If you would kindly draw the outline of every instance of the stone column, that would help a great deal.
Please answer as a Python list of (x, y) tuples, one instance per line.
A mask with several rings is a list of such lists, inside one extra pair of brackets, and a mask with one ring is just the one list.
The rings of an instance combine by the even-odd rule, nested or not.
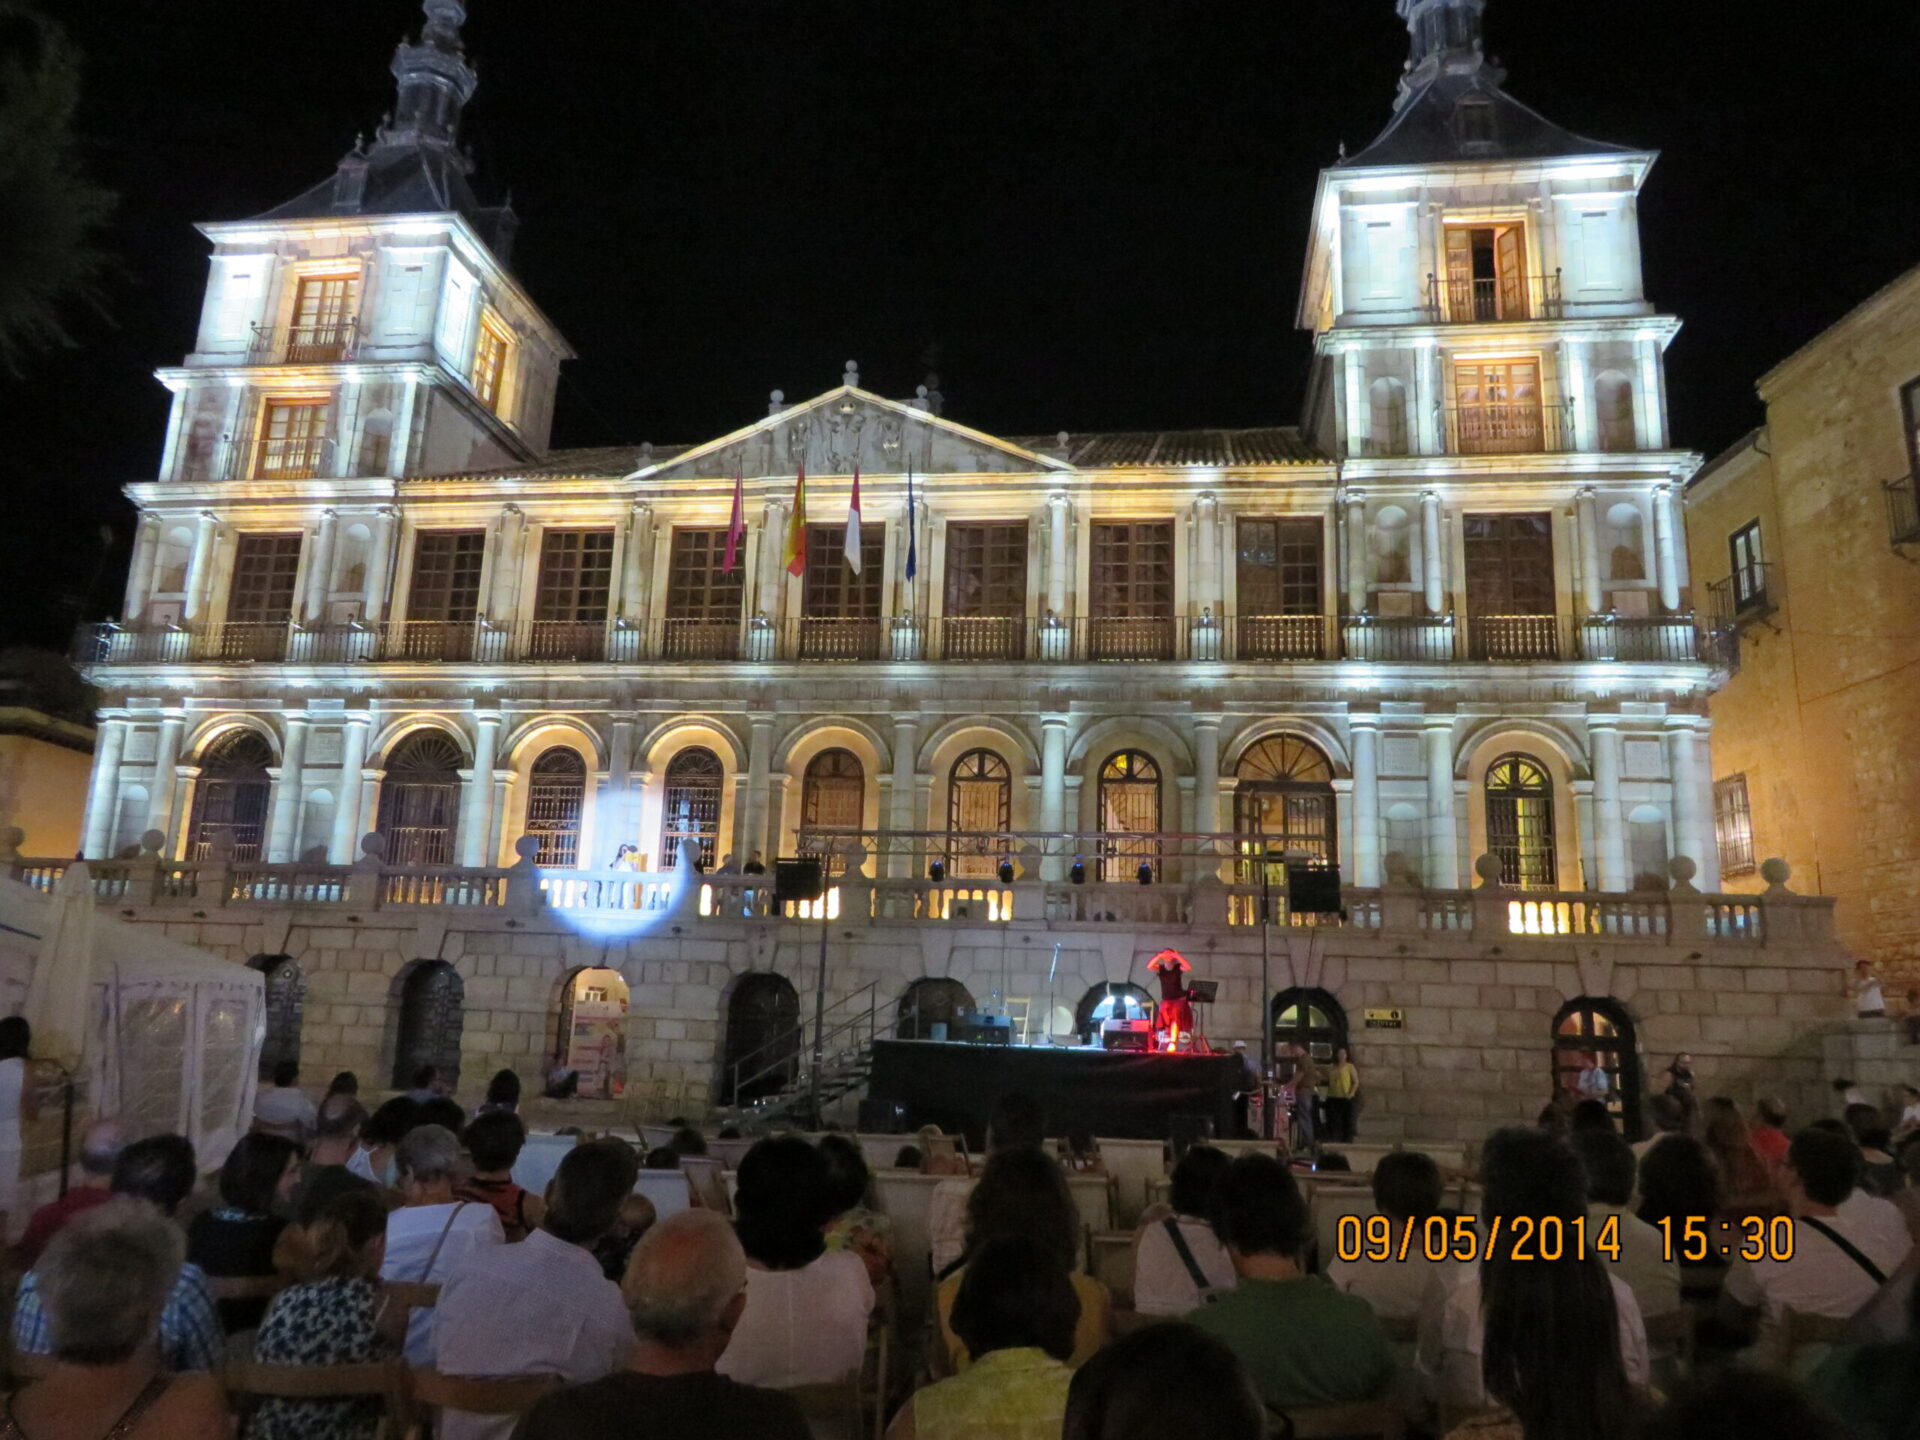
[(1346, 518), (1344, 527), (1345, 549), (1347, 612), (1353, 616), (1366, 611), (1369, 588), (1369, 547), (1366, 532), (1365, 496), (1361, 492), (1348, 490), (1343, 501)]
[(1052, 615), (1065, 619), (1072, 585), (1068, 557), (1068, 539), (1073, 517), (1068, 497), (1064, 492), (1053, 492), (1047, 500), (1048, 556), (1046, 583), (1046, 607)]
[(648, 596), (646, 557), (652, 549), (654, 534), (654, 519), (651, 505), (643, 501), (635, 501), (631, 507), (628, 518), (620, 602), (615, 612), (636, 629), (645, 624)]
[(751, 850), (761, 850), (770, 870), (772, 857), (765, 854), (768, 848), (767, 821), (768, 789), (773, 743), (774, 717), (768, 713), (751, 715), (747, 785), (737, 829), (739, 833), (738, 851), (743, 862)]
[(95, 755), (91, 773), (84, 831), (83, 854), (89, 858), (109, 858), (118, 811), (120, 768), (130, 722), (123, 717), (106, 717), (99, 721)]
[(1581, 598), (1586, 615), (1590, 617), (1604, 613), (1605, 603), (1602, 587), (1601, 552), (1599, 541), (1596, 489), (1590, 485), (1578, 490), (1576, 500), (1577, 519), (1580, 535)]
[(142, 621), (151, 591), (161, 531), (161, 523), (158, 516), (146, 514), (140, 518), (131, 564), (123, 614), (124, 622), (136, 625)]
[(328, 599), (331, 589), (331, 571), (338, 521), (338, 512), (330, 507), (322, 510), (312, 535), (307, 574), (303, 617), (309, 625), (324, 623)]
[(1378, 754), (1378, 715), (1356, 714), (1349, 717), (1352, 746), (1353, 783), (1353, 884), (1360, 889), (1376, 888), (1382, 883)]
[(1663, 412), (1659, 342), (1652, 340), (1638, 341), (1639, 382), (1636, 387), (1635, 408), (1641, 446), (1645, 449), (1663, 449), (1667, 443)]
[(516, 504), (503, 505), (497, 532), (489, 601), (486, 616), (497, 628), (510, 629), (514, 628), (520, 558), (520, 545), (524, 524), (524, 514)]
[(1453, 717), (1431, 714), (1424, 719), (1424, 736), (1427, 791), (1426, 864), (1423, 879), (1430, 888), (1455, 889), (1462, 887), (1453, 772)]
[(1623, 892), (1631, 887), (1620, 792), (1623, 748), (1616, 716), (1594, 714), (1588, 721), (1592, 758), (1595, 865), (1598, 887), (1605, 892)]
[[(1040, 829), (1055, 833), (1071, 828), (1066, 823), (1066, 769), (1068, 717), (1064, 715), (1047, 715), (1042, 718), (1042, 757)], [(1057, 881), (1064, 878), (1069, 858), (1054, 852), (1058, 846), (1050, 843), (1042, 864), (1042, 879)]]
[(1672, 486), (1663, 484), (1654, 487), (1652, 492), (1656, 566), (1661, 605), (1667, 614), (1678, 613), (1681, 602), (1681, 566), (1678, 530), (1674, 514)]
[(385, 505), (378, 508), (375, 513), (372, 553), (365, 588), (365, 619), (370, 625), (384, 621), (390, 597), (400, 513), (396, 506)]
[[(1217, 715), (1196, 715), (1193, 720), (1195, 769), (1191, 828), (1196, 833), (1211, 835), (1220, 832), (1220, 768), (1219, 745), (1221, 717)], [(1214, 876), (1216, 862), (1209, 858), (1210, 847), (1187, 867), (1193, 880), (1208, 880)]]
[(342, 730), (342, 758), (330, 844), (330, 860), (335, 865), (353, 864), (359, 856), (359, 842), (362, 832), (362, 778), (371, 727), (371, 715), (349, 715), (344, 718)]
[(615, 718), (610, 723), (608, 733), (608, 781), (601, 814), (596, 819), (595, 842), (600, 854), (584, 858), (588, 868), (605, 869), (622, 843), (638, 844), (640, 795), (633, 779), (633, 743), (634, 721), (630, 718)]
[(269, 863), (282, 863), (296, 859), (297, 827), (304, 796), (302, 777), (306, 744), (310, 722), (305, 714), (289, 713), (283, 717), (284, 729), (280, 774), (271, 795), (265, 858)]
[(1446, 599), (1445, 553), (1443, 547), (1440, 497), (1437, 491), (1427, 490), (1422, 493), (1421, 502), (1424, 602), (1429, 615), (1438, 616), (1445, 613)]
[(183, 715), (175, 713), (164, 717), (160, 726), (155, 759), (154, 784), (151, 792), (147, 828), (161, 830), (166, 836), (166, 844), (171, 845), (175, 837), (172, 823), (178, 789), (177, 766), (185, 722)]
[(201, 618), (207, 607), (212, 556), (219, 524), (213, 510), (202, 510), (199, 516), (188, 568), (183, 616), (188, 622)]
[(1669, 717), (1666, 735), (1676, 840), (1680, 852), (1694, 860), (1698, 870), (1694, 882), (1701, 891), (1716, 892), (1720, 889), (1719, 860), (1713, 818), (1711, 781), (1704, 764), (1700, 742), (1705, 722), (1690, 716)]
[[(916, 825), (917, 731), (920, 718), (918, 714), (897, 714), (894, 718), (893, 751), (893, 770), (890, 791), (890, 812), (883, 823), (893, 831), (906, 831), (918, 828), (937, 829), (930, 816), (924, 826)], [(907, 876), (914, 872), (914, 850), (910, 845), (906, 850), (894, 849), (884, 858), (879, 874)]]
[(465, 787), (461, 815), (462, 830), (461, 863), (472, 868), (492, 865), (497, 857), (488, 855), (488, 842), (492, 832), (495, 794), (494, 771), (501, 717), (498, 713), (480, 713), (475, 715), (476, 723), (471, 780)]

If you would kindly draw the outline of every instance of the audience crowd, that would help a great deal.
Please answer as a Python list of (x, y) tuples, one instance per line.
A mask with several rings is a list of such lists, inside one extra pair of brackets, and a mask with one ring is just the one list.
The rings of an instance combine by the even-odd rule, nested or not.
[[(978, 1170), (956, 1138), (927, 1130), (894, 1158), (927, 1187), (926, 1250), (907, 1253), (860, 1144), (847, 1135), (708, 1138), (683, 1122), (645, 1156), (622, 1139), (577, 1137), (536, 1193), (514, 1180), (529, 1140), (516, 1076), (496, 1074), (470, 1120), (432, 1069), (370, 1112), (346, 1074), (315, 1104), (284, 1065), (261, 1095), (257, 1127), (222, 1157), (200, 1157), (180, 1135), (129, 1140), (116, 1121), (86, 1127), (72, 1188), (33, 1214), (12, 1248), (11, 1382), (0, 1438), (152, 1440), (244, 1435), (264, 1440), (372, 1440), (404, 1393), (251, 1393), (231, 1382), (258, 1367), (433, 1369), (451, 1387), (431, 1418), (437, 1440), (855, 1440), (1155, 1440), (1169, 1433), (1242, 1440), (1301, 1433), (1405, 1434), (1468, 1440), (1698, 1440), (1725, 1435), (1895, 1438), (1920, 1433), (1920, 1099), (1903, 1092), (1887, 1110), (1849, 1092), (1841, 1115), (1794, 1127), (1779, 1100), (1692, 1099), (1692, 1068), (1675, 1063), (1673, 1084), (1648, 1104), (1655, 1132), (1635, 1145), (1617, 1130), (1617, 1094), (1551, 1104), (1536, 1126), (1495, 1131), (1464, 1174), (1412, 1149), (1382, 1154), (1363, 1177), (1337, 1155), (1187, 1147), (1115, 1268), (1100, 1264), (1071, 1187), (1102, 1182), (1109, 1161), (1091, 1135), (1053, 1136), (1033, 1096), (1001, 1096)], [(1331, 1214), (1383, 1216), (1392, 1246), (1332, 1245)], [(533, 1381), (506, 1411), (459, 1382)], [(678, 1170), (685, 1193), (663, 1211), (646, 1176)], [(900, 1305), (906, 1292), (929, 1297), (920, 1316)]]

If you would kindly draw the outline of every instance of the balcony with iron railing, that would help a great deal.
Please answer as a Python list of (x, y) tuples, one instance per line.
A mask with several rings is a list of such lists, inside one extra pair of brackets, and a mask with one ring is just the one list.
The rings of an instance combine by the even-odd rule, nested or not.
[(249, 360), (253, 364), (327, 364), (353, 360), (361, 336), (356, 317), (348, 317), (341, 320), (318, 324), (279, 326), (253, 324)]
[(254, 479), (289, 480), (311, 479), (318, 476), (330, 438), (319, 435), (278, 438), (263, 438), (255, 449), (252, 470)]
[(1465, 455), (1506, 455), (1567, 452), (1575, 448), (1571, 405), (1519, 400), (1448, 407), (1444, 414), (1447, 453)]
[(1547, 275), (1455, 278), (1428, 275), (1428, 309), (1434, 323), (1457, 324), (1507, 323), (1540, 319), (1553, 320), (1563, 318), (1563, 272), (1558, 270)]
[(1916, 476), (1911, 474), (1884, 483), (1884, 487), (1891, 543), (1897, 546), (1920, 543), (1920, 497), (1916, 493)]

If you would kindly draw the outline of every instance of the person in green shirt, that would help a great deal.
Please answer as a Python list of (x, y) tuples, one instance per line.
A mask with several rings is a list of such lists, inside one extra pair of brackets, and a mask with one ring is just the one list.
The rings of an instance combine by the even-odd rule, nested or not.
[(1392, 1384), (1396, 1366), (1385, 1331), (1368, 1303), (1304, 1272), (1298, 1260), (1312, 1233), (1310, 1210), (1291, 1174), (1272, 1156), (1251, 1153), (1236, 1160), (1224, 1175), (1215, 1197), (1215, 1226), (1239, 1277), (1238, 1286), (1184, 1318), (1227, 1344), (1248, 1370), (1266, 1406), (1281, 1412), (1365, 1401), (1386, 1395)]

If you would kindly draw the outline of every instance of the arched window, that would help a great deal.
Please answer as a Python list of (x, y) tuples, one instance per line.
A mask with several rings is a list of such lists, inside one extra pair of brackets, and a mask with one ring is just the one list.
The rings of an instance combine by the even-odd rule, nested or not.
[[(1238, 763), (1235, 796), (1235, 831), (1241, 838), (1242, 855), (1296, 855), (1314, 864), (1330, 866), (1338, 863), (1337, 823), (1331, 762), (1320, 748), (1303, 738), (1284, 734), (1266, 738), (1249, 747)], [(1257, 861), (1243, 862), (1244, 883), (1258, 882)], [(1270, 878), (1275, 885), (1284, 885), (1285, 875), (1278, 867)]]
[(626, 1023), (630, 989), (619, 971), (609, 968), (584, 968), (573, 973), (567, 980), (562, 1001), (556, 1053), (559, 1062), (578, 1076), (578, 1096), (616, 1100), (624, 1095), (626, 1080)]
[(691, 747), (676, 754), (666, 768), (659, 865), (665, 870), (677, 866), (682, 839), (693, 841), (700, 866), (710, 869), (714, 863), (718, 837), (724, 768), (717, 754), (705, 747)]
[(1626, 1007), (1611, 998), (1580, 997), (1563, 1006), (1555, 1017), (1551, 1037), (1551, 1060), (1555, 1093), (1579, 1097), (1578, 1078), (1596, 1059), (1608, 1075), (1608, 1107), (1630, 1139), (1640, 1132), (1641, 1068), (1634, 1025)]
[(1100, 879), (1121, 882), (1134, 880), (1140, 864), (1152, 865), (1157, 877), (1161, 857), (1157, 841), (1123, 838), (1130, 835), (1149, 836), (1161, 831), (1161, 773), (1155, 760), (1140, 751), (1124, 751), (1111, 756), (1101, 768), (1098, 784), (1099, 829), (1103, 832), (1100, 854)]
[(249, 863), (262, 858), (271, 785), (267, 771), (274, 758), (268, 742), (255, 731), (243, 729), (230, 731), (210, 745), (201, 758), (189, 834), (189, 858), (205, 860), (223, 835), (232, 840), (232, 859)]
[(897, 1036), (902, 1039), (932, 1039), (935, 1025), (949, 1025), (973, 1012), (976, 1001), (965, 985), (948, 978), (927, 978), (913, 982), (903, 994), (898, 1007)]
[(404, 738), (390, 753), (381, 787), (376, 828), (384, 838), (386, 863), (395, 866), (435, 866), (453, 864), (461, 787), (460, 770), (466, 758), (452, 737), (440, 730), (419, 730)]
[(1011, 828), (1012, 775), (1008, 763), (996, 752), (979, 748), (960, 755), (949, 772), (947, 823), (951, 872), (956, 878), (994, 878), (1009, 843), (1004, 837)]
[(779, 974), (763, 973), (742, 976), (728, 1001), (726, 1041), (720, 1087), (722, 1103), (741, 1104), (776, 1092), (796, 1080), (802, 1039), (799, 998), (792, 982)]
[(577, 751), (557, 745), (541, 753), (530, 768), (525, 833), (538, 838), (540, 846), (535, 862), (542, 867), (573, 868), (578, 864), (581, 825), (586, 779), (586, 764)]
[(1369, 454), (1375, 456), (1403, 456), (1409, 454), (1406, 396), (1405, 386), (1397, 378), (1383, 377), (1374, 381), (1369, 389), (1370, 415)]
[(1557, 890), (1557, 863), (1551, 775), (1543, 763), (1527, 754), (1510, 754), (1497, 759), (1488, 770), (1485, 784), (1487, 815), (1488, 852), (1500, 861), (1503, 885), (1526, 890)]
[(437, 1066), (441, 1079), (450, 1089), (458, 1084), (463, 1023), (463, 983), (451, 964), (444, 961), (417, 962), (404, 976), (401, 986), (399, 1025), (392, 1082), (395, 1089), (410, 1089), (415, 1072), (423, 1065)]
[(1349, 1048), (1347, 1016), (1343, 1008), (1327, 990), (1316, 988), (1293, 988), (1280, 992), (1273, 1001), (1275, 1043), (1281, 1047), (1291, 1044), (1305, 1044), (1317, 1064), (1331, 1063), (1336, 1049)]
[(259, 1060), (259, 1074), (269, 1078), (280, 1064), (299, 1062), (304, 1002), (307, 986), (301, 967), (290, 956), (282, 955), (256, 955), (247, 961), (249, 967), (265, 975), (265, 1033)]
[(822, 751), (809, 762), (802, 781), (802, 848), (807, 854), (835, 848), (842, 837), (857, 836), (864, 825), (865, 776), (861, 761), (848, 750), (837, 748)]
[(1603, 451), (1630, 451), (1637, 448), (1635, 404), (1632, 383), (1624, 374), (1616, 371), (1604, 371), (1595, 380), (1595, 407), (1598, 436), (1598, 448)]
[(1095, 986), (1082, 999), (1075, 1011), (1075, 1028), (1083, 1044), (1097, 1042), (1102, 1022), (1110, 1019), (1152, 1019), (1156, 1004), (1147, 991), (1134, 983), (1106, 982)]

